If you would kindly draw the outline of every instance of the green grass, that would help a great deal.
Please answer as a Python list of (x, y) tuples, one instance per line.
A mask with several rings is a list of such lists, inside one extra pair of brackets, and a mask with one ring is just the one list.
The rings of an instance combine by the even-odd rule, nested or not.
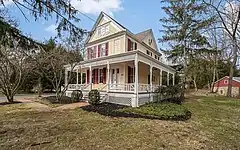
[(147, 116), (152, 117), (157, 119), (170, 120), (185, 120), (190, 118), (191, 117), (191, 113), (187, 108), (182, 105), (180, 105), (172, 103), (150, 103), (137, 108), (128, 107), (130, 108), (124, 108), (117, 111), (133, 114)]
[(81, 149), (101, 149), (105, 150), (112, 149), (188, 149), (240, 149), (240, 128), (239, 130), (240, 110), (239, 101), (230, 101), (226, 98), (202, 97), (192, 97), (183, 105), (192, 112), (192, 117), (186, 121), (167, 121), (138, 118), (110, 117), (104, 116), (97, 113), (89, 112), (80, 109), (61, 111), (46, 111), (40, 112), (29, 108), (29, 104), (16, 104), (0, 106), (0, 145), (1, 149)]

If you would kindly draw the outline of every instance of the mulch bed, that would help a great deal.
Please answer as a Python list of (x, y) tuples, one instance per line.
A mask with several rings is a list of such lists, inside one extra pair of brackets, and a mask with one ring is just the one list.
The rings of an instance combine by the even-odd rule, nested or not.
[(157, 116), (144, 115), (142, 114), (130, 113), (119, 111), (118, 110), (128, 107), (130, 106), (125, 106), (116, 104), (108, 103), (105, 102), (95, 106), (93, 105), (91, 105), (80, 107), (84, 110), (90, 112), (95, 112), (105, 116), (112, 117), (118, 117), (135, 118), (153, 119), (162, 120), (169, 120), (182, 121), (187, 120), (187, 119), (183, 117), (177, 118), (165, 118)]

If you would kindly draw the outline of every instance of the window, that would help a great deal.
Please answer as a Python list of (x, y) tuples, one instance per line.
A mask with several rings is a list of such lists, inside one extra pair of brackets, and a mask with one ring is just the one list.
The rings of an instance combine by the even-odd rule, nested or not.
[(157, 55), (155, 55), (155, 59), (157, 59)]
[(87, 58), (89, 59), (96, 58), (96, 52), (97, 48), (95, 45), (94, 47), (88, 48), (87, 51)]
[(149, 39), (149, 45), (153, 44), (152, 43), (152, 39)]
[(98, 57), (107, 56), (108, 56), (108, 43), (106, 43), (98, 45)]
[(117, 68), (117, 75), (119, 72), (119, 68)]
[(137, 43), (129, 39), (128, 40), (128, 51), (136, 50), (137, 48)]
[(99, 69), (100, 71), (100, 78), (99, 83), (103, 83), (103, 78), (104, 74), (103, 73), (103, 69)]
[(106, 56), (106, 44), (102, 44), (101, 47), (100, 52), (100, 56)]
[(98, 31), (97, 32), (99, 37), (103, 36), (108, 34), (110, 30), (109, 29), (109, 24), (105, 24), (107, 25), (103, 25), (99, 27), (98, 26)]
[(228, 84), (228, 80), (224, 80), (224, 84)]
[(150, 55), (150, 53), (147, 49), (147, 54)]
[(94, 58), (95, 54), (93, 46), (90, 50), (90, 57), (93, 58)]
[(135, 78), (134, 74), (135, 70), (136, 69), (129, 66), (128, 67), (128, 83), (134, 83), (135, 81), (134, 76)]

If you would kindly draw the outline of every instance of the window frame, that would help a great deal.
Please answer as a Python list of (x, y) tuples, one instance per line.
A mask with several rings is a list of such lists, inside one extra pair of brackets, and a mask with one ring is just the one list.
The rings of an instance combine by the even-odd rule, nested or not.
[(228, 80), (224, 80), (224, 84), (228, 84)]

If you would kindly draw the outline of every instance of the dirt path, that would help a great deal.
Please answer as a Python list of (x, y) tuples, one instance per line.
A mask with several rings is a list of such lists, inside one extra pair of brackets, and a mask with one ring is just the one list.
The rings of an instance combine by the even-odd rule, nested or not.
[(52, 111), (65, 110), (78, 108), (83, 106), (90, 105), (86, 102), (81, 102), (69, 104), (67, 104), (53, 108), (45, 104), (40, 103), (33, 100), (33, 98), (23, 98), (25, 99), (21, 99), (17, 100), (23, 103), (26, 103), (28, 106), (29, 107), (35, 110), (40, 111)]

